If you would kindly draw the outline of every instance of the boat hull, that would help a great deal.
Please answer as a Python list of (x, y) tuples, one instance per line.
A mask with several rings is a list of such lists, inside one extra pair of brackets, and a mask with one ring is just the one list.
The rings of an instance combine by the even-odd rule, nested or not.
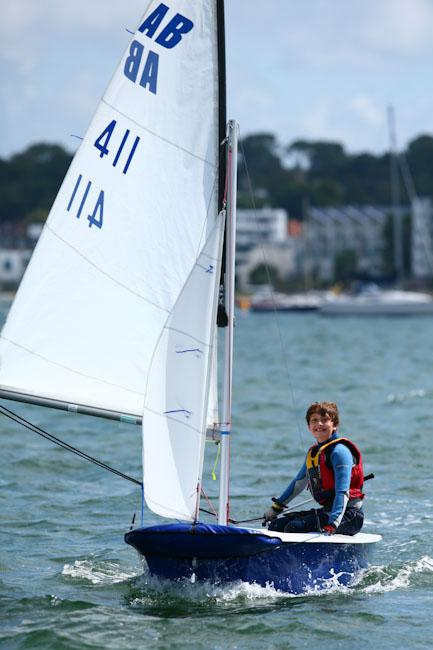
[(350, 585), (360, 570), (367, 568), (374, 543), (380, 540), (380, 536), (359, 534), (353, 537), (337, 535), (332, 538), (317, 534), (293, 534), (202, 524), (166, 524), (168, 525), (140, 528), (125, 534), (125, 541), (134, 547), (145, 558), (151, 574), (166, 579), (189, 579), (193, 581), (207, 581), (218, 584), (240, 581), (258, 584), (264, 586), (270, 585), (279, 590), (296, 594), (328, 587), (332, 584)]

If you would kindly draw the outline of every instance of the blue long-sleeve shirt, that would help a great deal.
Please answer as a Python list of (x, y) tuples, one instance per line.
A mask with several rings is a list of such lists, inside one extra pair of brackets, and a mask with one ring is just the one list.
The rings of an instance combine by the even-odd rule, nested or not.
[[(330, 458), (331, 465), (334, 473), (335, 483), (335, 495), (331, 509), (328, 515), (329, 523), (337, 527), (340, 524), (348, 503), (353, 459), (352, 454), (347, 446), (343, 444), (336, 444), (331, 451)], [(296, 476), (290, 483), (282, 494), (278, 499), (279, 502), (286, 504), (296, 497), (296, 496), (308, 486), (306, 460), (302, 466)], [(329, 439), (318, 445), (320, 446), (339, 437), (335, 432)]]

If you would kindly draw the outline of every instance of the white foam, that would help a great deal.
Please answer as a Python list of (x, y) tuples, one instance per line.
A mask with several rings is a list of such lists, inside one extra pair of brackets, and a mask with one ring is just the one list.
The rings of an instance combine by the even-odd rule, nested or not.
[(426, 555), (416, 560), (406, 562), (399, 569), (388, 566), (372, 566), (353, 576), (351, 586), (343, 586), (339, 581), (343, 574), (339, 573), (332, 573), (331, 577), (318, 582), (302, 594), (292, 594), (275, 589), (272, 583), (264, 586), (239, 581), (223, 585), (194, 581), (190, 579), (170, 580), (158, 578), (131, 567), (126, 569), (113, 561), (76, 560), (73, 564), (65, 564), (61, 574), (76, 579), (86, 580), (92, 584), (105, 585), (120, 583), (135, 578), (134, 585), (145, 593), (131, 601), (130, 606), (139, 606), (155, 597), (161, 596), (179, 598), (186, 601), (202, 603), (212, 601), (218, 604), (228, 604), (238, 601), (262, 604), (267, 601), (309, 596), (315, 597), (338, 593), (344, 594), (353, 591), (369, 594), (389, 592), (409, 587), (414, 576), (424, 573), (433, 573), (433, 558)]
[[(285, 599), (290, 599), (311, 596), (315, 597), (324, 596), (330, 593), (348, 593), (353, 587), (339, 584), (340, 577), (349, 575), (345, 573), (336, 573), (331, 571), (332, 575), (327, 579), (322, 579), (301, 594), (294, 594), (276, 589), (271, 582), (265, 586), (239, 581), (222, 585), (216, 585), (209, 582), (194, 581), (185, 578), (174, 581), (144, 574), (135, 581), (135, 586), (144, 592), (142, 597), (136, 597), (130, 604), (138, 607), (149, 602), (149, 598), (161, 596), (181, 599), (186, 601), (202, 603), (212, 601), (216, 604), (225, 605), (237, 602), (262, 605), (267, 602)], [(356, 583), (362, 578), (362, 571), (357, 578)], [(351, 581), (355, 580), (353, 575), (349, 574)]]
[(115, 562), (109, 561), (76, 560), (73, 564), (65, 564), (62, 571), (62, 575), (86, 580), (94, 584), (113, 584), (123, 582), (137, 576), (137, 572), (131, 569), (126, 570)]
[(406, 393), (396, 394), (389, 394), (387, 397), (387, 401), (391, 403), (399, 403), (410, 399), (419, 398), (424, 398), (429, 394), (428, 391), (421, 389), (413, 389)]
[(270, 584), (265, 586), (239, 581), (223, 585), (218, 585), (207, 582), (192, 581), (188, 579), (170, 580), (144, 574), (135, 582), (135, 586), (144, 591), (143, 597), (137, 597), (131, 602), (131, 606), (139, 606), (148, 601), (152, 591), (154, 596), (161, 596), (179, 598), (186, 601), (202, 603), (212, 601), (218, 604), (229, 604), (236, 601), (251, 602), (260, 602), (284, 598), (293, 598), (294, 595), (279, 591)]
[(378, 574), (379, 579), (376, 583), (360, 588), (363, 593), (382, 593), (394, 591), (400, 589), (409, 587), (411, 583), (411, 579), (415, 574), (424, 573), (433, 573), (433, 559), (428, 556), (424, 556), (417, 560), (408, 562), (399, 569), (396, 574), (391, 574), (389, 567), (370, 567), (365, 574), (366, 580), (373, 575)]

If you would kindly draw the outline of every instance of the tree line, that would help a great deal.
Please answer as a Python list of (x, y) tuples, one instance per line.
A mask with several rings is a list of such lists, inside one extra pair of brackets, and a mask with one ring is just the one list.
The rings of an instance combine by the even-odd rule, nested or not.
[[(387, 205), (391, 204), (390, 175), (390, 157), (388, 153), (380, 155), (369, 153), (348, 153), (342, 144), (337, 142), (297, 140), (288, 145), (282, 145), (273, 134), (263, 133), (246, 136), (240, 143), (239, 170), (239, 203), (242, 208), (265, 205), (285, 208), (291, 217), (302, 220), (306, 205), (323, 206), (352, 204), (361, 205)], [(58, 190), (72, 159), (72, 154), (58, 144), (38, 143), (31, 146), (7, 159), (0, 159), (0, 223), (42, 221), (46, 218)], [(433, 197), (433, 136), (421, 135), (409, 143), (406, 149), (400, 153), (411, 176), (418, 195)], [(403, 183), (401, 189), (401, 202), (408, 202)]]
[[(391, 158), (389, 153), (378, 155), (370, 153), (348, 154), (343, 145), (336, 142), (298, 140), (283, 148), (272, 134), (250, 135), (241, 142), (239, 173), (239, 199), (242, 207), (250, 207), (252, 189), (256, 206), (265, 204), (285, 208), (291, 217), (302, 220), (306, 205), (316, 206), (371, 205), (389, 206), (391, 202), (390, 172)], [(409, 174), (417, 195), (433, 197), (433, 136), (421, 135), (409, 143), (406, 149), (399, 153), (400, 164), (406, 169), (406, 178)], [(400, 198), (403, 204), (410, 202), (400, 173)]]

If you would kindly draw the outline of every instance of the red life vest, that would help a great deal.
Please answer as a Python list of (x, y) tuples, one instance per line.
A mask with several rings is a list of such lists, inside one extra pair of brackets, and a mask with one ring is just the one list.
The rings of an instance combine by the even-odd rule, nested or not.
[(337, 438), (329, 441), (321, 446), (315, 445), (310, 448), (307, 454), (306, 464), (309, 481), (309, 487), (315, 500), (322, 505), (331, 505), (335, 495), (335, 478), (330, 459), (330, 453), (335, 445), (341, 443), (348, 447), (352, 454), (354, 462), (351, 472), (351, 477), (349, 493), (349, 499), (363, 499), (364, 497), (362, 490), (364, 479), (362, 456), (360, 451), (354, 443), (345, 438)]

